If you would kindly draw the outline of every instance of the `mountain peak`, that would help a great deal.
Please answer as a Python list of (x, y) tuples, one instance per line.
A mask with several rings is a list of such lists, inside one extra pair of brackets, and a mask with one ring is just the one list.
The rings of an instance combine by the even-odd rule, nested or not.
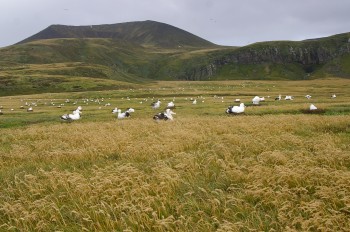
[(195, 47), (205, 47), (216, 46), (216, 45), (186, 31), (168, 24), (149, 20), (144, 21), (139, 21), (111, 24), (77, 26), (60, 25), (56, 24), (50, 26), (34, 35), (19, 42), (18, 44), (25, 43), (37, 40), (61, 38), (104, 38), (124, 40), (142, 45), (150, 45), (162, 47), (176, 47), (180, 46)]

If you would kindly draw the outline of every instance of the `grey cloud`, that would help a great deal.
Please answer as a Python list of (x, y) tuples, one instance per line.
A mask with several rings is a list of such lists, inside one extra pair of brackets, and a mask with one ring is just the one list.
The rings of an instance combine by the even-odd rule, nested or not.
[(129, 21), (152, 20), (167, 23), (185, 30), (217, 44), (239, 46), (261, 41), (272, 40), (299, 40), (336, 34), (350, 31), (350, 1), (346, 0), (245, 0), (148, 0), (95, 0), (91, 1), (79, 0), (33, 0), (29, 1), (15, 0), (7, 1), (1, 0), (0, 28), (1, 32), (0, 47), (13, 44), (36, 33), (52, 24), (83, 25), (109, 24)]

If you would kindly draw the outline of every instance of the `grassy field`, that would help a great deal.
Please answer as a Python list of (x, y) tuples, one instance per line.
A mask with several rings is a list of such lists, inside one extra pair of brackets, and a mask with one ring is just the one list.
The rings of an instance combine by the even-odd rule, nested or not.
[[(350, 231), (350, 80), (336, 79), (306, 81), (234, 81), (212, 82), (160, 82), (118, 90), (72, 93), (57, 93), (0, 97), (3, 114), (0, 118), (0, 231)], [(153, 122), (152, 116), (163, 109), (173, 99), (176, 104), (174, 121)], [(247, 105), (244, 115), (230, 116), (225, 114), (225, 109), (238, 97)], [(59, 120), (60, 115), (72, 112), (78, 105), (83, 107), (82, 118), (76, 122), (64, 123)], [(133, 107), (135, 111), (130, 118), (118, 121), (110, 111), (115, 107), (123, 109)], [(312, 103), (324, 110), (324, 114), (302, 114)], [(267, 99), (258, 106), (251, 106), (251, 100), (256, 94)], [(295, 96), (293, 101), (274, 101), (278, 94)], [(156, 98), (162, 101), (161, 110), (154, 110), (149, 106)], [(36, 104), (33, 112), (26, 112), (26, 104)], [(309, 100), (304, 97), (307, 93), (313, 97)], [(329, 98), (333, 93), (338, 95), (335, 99)], [(191, 99), (197, 99), (197, 105), (192, 104)]]

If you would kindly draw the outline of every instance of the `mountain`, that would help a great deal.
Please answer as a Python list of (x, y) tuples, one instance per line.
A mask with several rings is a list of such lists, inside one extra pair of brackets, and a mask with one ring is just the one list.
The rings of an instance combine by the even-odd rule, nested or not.
[(66, 38), (101, 38), (123, 40), (143, 45), (150, 45), (162, 47), (176, 47), (180, 46), (199, 47), (210, 47), (215, 46), (214, 44), (179, 28), (163, 23), (148, 20), (146, 21), (128, 22), (124, 23), (100, 25), (80, 26), (52, 25), (34, 35), (19, 42), (18, 44), (20, 44), (43, 39)]
[(350, 33), (345, 33), (322, 38), (311, 39), (302, 41), (277, 41), (261, 42), (242, 47), (232, 47), (216, 45), (190, 33), (167, 24), (151, 21), (142, 21), (106, 25), (76, 26), (52, 25), (40, 32), (14, 45), (0, 49), (0, 95), (8, 95), (22, 93), (96, 90), (124, 88), (131, 83), (145, 83), (155, 80), (221, 80), (244, 79), (273, 80), (297, 80), (330, 77), (350, 78)]

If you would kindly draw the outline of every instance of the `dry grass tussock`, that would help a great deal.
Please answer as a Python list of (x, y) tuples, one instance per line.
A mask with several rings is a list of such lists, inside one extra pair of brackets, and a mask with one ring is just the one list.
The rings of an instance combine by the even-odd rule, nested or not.
[(40, 125), (14, 129), (1, 129), (0, 138), (1, 193), (0, 198), (0, 230), (41, 231), (216, 231), (349, 231), (350, 205), (350, 125), (350, 117), (344, 116), (298, 115), (223, 117), (179, 117), (175, 121), (156, 123), (150, 120), (138, 120), (133, 118), (124, 121), (102, 122), (79, 122), (70, 124)]

